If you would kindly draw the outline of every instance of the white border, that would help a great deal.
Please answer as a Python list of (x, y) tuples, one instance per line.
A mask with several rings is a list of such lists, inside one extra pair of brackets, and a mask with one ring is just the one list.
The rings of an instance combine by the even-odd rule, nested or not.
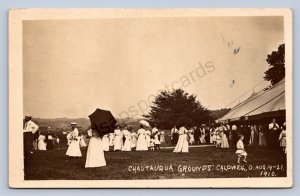
[(292, 130), (292, 29), (292, 13), (291, 9), (271, 9), (267, 8), (259, 9), (246, 8), (232, 9), (165, 9), (108, 9), (13, 9), (9, 11), (9, 186), (13, 188), (111, 188), (189, 188), (208, 187), (221, 188), (262, 187), (292, 187), (292, 131), (288, 131), (287, 144), (287, 160), (287, 177), (283, 178), (248, 178), (196, 179), (178, 179), (156, 180), (54, 180), (24, 181), (23, 164), (23, 144), (23, 139), (22, 130), (23, 108), (23, 86), (22, 53), (22, 20), (67, 20), (92, 19), (109, 18), (172, 17), (188, 17), (211, 16), (284, 16), (284, 36), (286, 48), (286, 99), (287, 121), (287, 130)]

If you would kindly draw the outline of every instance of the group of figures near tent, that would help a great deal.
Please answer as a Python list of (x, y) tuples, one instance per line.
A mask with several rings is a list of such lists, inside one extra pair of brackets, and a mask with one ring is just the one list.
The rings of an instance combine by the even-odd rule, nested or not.
[[(240, 163), (240, 158), (244, 157), (243, 161), (246, 162), (246, 158), (247, 154), (245, 150), (244, 146), (267, 146), (271, 148), (276, 148), (281, 147), (286, 154), (286, 125), (284, 121), (279, 125), (274, 118), (271, 123), (267, 124), (251, 123), (245, 124), (221, 123), (208, 126), (204, 124), (198, 129), (197, 127), (187, 128), (183, 125), (179, 127), (174, 126), (171, 130), (171, 141), (175, 146), (174, 153), (189, 153), (189, 145), (202, 144), (207, 144), (214, 145), (218, 148), (225, 148), (236, 147), (236, 153), (238, 157), (238, 163)], [(118, 127), (111, 133), (107, 133), (102, 136), (94, 129), (88, 129), (88, 135), (90, 138), (87, 151), (85, 168), (106, 166), (104, 151), (136, 151), (160, 150), (160, 144), (166, 143), (165, 132), (155, 127), (151, 128), (142, 124), (136, 132), (131, 126)], [(47, 136), (48, 140), (46, 144), (45, 140), (46, 136), (41, 133), (37, 138), (38, 143), (36, 148), (35, 140), (33, 139), (38, 131), (38, 125), (33, 122), (30, 116), (26, 116), (23, 130), (24, 140), (24, 154), (25, 158), (29, 156), (33, 153), (33, 149), (38, 150), (53, 150), (54, 139), (49, 133)], [(71, 122), (72, 131), (67, 134), (68, 146), (66, 155), (70, 157), (82, 157), (82, 155), (80, 147), (85, 147), (86, 145), (83, 135), (79, 135), (76, 122)]]
[[(204, 144), (208, 145), (212, 144), (219, 148), (228, 148), (231, 146), (236, 144), (238, 140), (240, 135), (244, 135), (244, 143), (248, 146), (267, 146), (271, 148), (276, 148), (280, 146), (285, 152), (286, 140), (286, 126), (284, 121), (279, 125), (274, 118), (271, 123), (259, 122), (247, 122), (249, 121), (242, 122), (220, 123), (212, 124), (208, 127), (205, 123), (199, 128), (195, 126), (190, 128), (185, 129), (184, 133), (185, 133), (189, 145), (193, 145)], [(176, 145), (180, 135), (182, 134), (175, 125), (171, 130), (171, 144)]]
[[(209, 126), (205, 124), (204, 124), (199, 128), (196, 126), (189, 128), (185, 128), (185, 132), (187, 140), (189, 145), (194, 145), (205, 144), (209, 145), (213, 144), (217, 147), (224, 148), (229, 148), (229, 140), (231, 141), (232, 136), (231, 133), (229, 125), (225, 125), (221, 123), (219, 124), (213, 124)], [(171, 142), (173, 145), (177, 144), (179, 137), (182, 133), (182, 131), (175, 126), (171, 129)]]

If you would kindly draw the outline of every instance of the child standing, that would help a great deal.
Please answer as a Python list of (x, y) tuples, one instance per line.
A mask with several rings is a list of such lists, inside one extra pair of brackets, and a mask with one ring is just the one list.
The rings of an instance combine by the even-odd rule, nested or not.
[(160, 148), (160, 144), (161, 144), (159, 136), (159, 132), (156, 132), (154, 136), (154, 140), (155, 148), (154, 146), (155, 150), (159, 150)]
[(286, 154), (286, 123), (284, 123), (282, 129), (282, 130), (279, 137), (280, 144), (280, 148), (281, 146), (283, 150)]
[(154, 150), (155, 148), (155, 140), (153, 135), (150, 136), (149, 150)]
[(237, 163), (240, 164), (240, 161), (241, 157), (244, 157), (243, 160), (244, 163), (248, 162), (246, 160), (247, 154), (244, 148), (243, 139), (244, 141), (244, 136), (242, 135), (240, 135), (240, 139), (238, 140), (237, 145), (236, 144), (237, 149), (236, 153), (238, 157)]

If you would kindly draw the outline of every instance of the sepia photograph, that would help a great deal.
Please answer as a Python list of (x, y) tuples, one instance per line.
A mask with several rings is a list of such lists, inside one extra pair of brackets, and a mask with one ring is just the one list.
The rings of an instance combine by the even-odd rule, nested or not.
[(17, 188), (25, 187), (32, 188), (56, 187), (69, 188), (143, 188), (268, 187), (292, 187), (292, 12), (288, 9), (17, 9), (9, 11), (9, 186)]

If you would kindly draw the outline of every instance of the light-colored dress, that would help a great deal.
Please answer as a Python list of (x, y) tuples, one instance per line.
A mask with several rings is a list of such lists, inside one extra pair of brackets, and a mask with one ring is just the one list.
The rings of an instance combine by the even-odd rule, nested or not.
[(165, 133), (166, 132), (162, 131), (160, 133), (160, 143), (162, 144), (166, 142), (165, 137)]
[(138, 135), (134, 132), (133, 132), (129, 135), (131, 135), (131, 148), (135, 148), (137, 144), (137, 139)]
[(281, 148), (282, 147), (286, 147), (286, 130), (283, 130), (280, 134), (279, 139)]
[(105, 134), (102, 138), (102, 143), (103, 151), (109, 151), (109, 138), (107, 134)]
[(205, 142), (206, 144), (205, 136), (206, 132), (205, 134), (205, 128), (201, 128), (201, 132), (200, 143), (204, 144)]
[(217, 146), (221, 145), (221, 138), (220, 133), (218, 129), (219, 128), (215, 129), (216, 137), (216, 144)]
[(84, 137), (85, 136), (81, 135), (80, 140), (80, 146), (82, 147), (86, 147), (87, 145), (84, 139)]
[(109, 133), (109, 146), (114, 146), (114, 137), (115, 137), (114, 133)]
[(259, 146), (266, 146), (266, 138), (263, 132), (261, 130), (259, 133)]
[(152, 130), (152, 134), (156, 134), (154, 133), (158, 132), (158, 130), (155, 126)]
[(145, 133), (146, 132), (145, 129), (142, 128), (138, 130), (138, 138), (137, 142), (136, 151), (147, 151), (148, 149), (146, 138)]
[(155, 134), (154, 139), (154, 144), (156, 145), (160, 145), (161, 143), (159, 139), (159, 134)]
[(194, 132), (192, 128), (191, 131), (190, 129), (188, 133), (189, 135), (189, 143), (192, 144), (195, 142), (194, 137)]
[(121, 133), (120, 129), (116, 129), (114, 132), (115, 135), (114, 140), (114, 151), (118, 150), (122, 150), (123, 143), (122, 139), (123, 135)]
[(236, 148), (237, 146), (236, 154), (239, 156), (246, 156), (247, 154), (244, 148), (244, 145), (242, 140), (239, 140), (237, 143)]
[(80, 157), (82, 156), (80, 148), (80, 137), (78, 135), (79, 133), (77, 128), (76, 128), (71, 132), (72, 138), (70, 141), (70, 143), (66, 153), (66, 155), (74, 157)]
[(227, 137), (225, 133), (224, 134), (224, 130), (227, 128), (223, 127), (220, 127), (219, 129), (220, 133), (221, 143), (221, 148), (229, 148), (229, 145)]
[(211, 129), (213, 128), (209, 129), (209, 132), (210, 136), (209, 134), (210, 138), (209, 136), (210, 140), (209, 143), (212, 144), (213, 142), (213, 138), (214, 134), (213, 133), (213, 129)]
[(123, 137), (125, 137), (125, 141), (123, 147), (122, 146), (122, 151), (131, 151), (131, 135), (129, 131), (127, 130), (123, 130)]
[(256, 138), (257, 134), (257, 130), (256, 125), (252, 125), (251, 128), (251, 130), (249, 142), (250, 145), (253, 146), (257, 143), (257, 136)]
[(106, 162), (104, 154), (102, 142), (100, 137), (96, 137), (92, 136), (90, 140), (87, 152), (85, 167), (86, 168), (90, 168), (106, 166)]
[(182, 152), (189, 152), (187, 136), (187, 132), (188, 132), (185, 127), (180, 127), (179, 131), (178, 132), (179, 136), (177, 144), (173, 152), (177, 153)]
[(38, 140), (38, 150), (46, 150), (45, 136), (43, 135), (39, 135)]
[(212, 136), (211, 138), (212, 142), (212, 143), (216, 143), (217, 135), (217, 130), (215, 128), (211, 128)]
[(147, 146), (150, 147), (150, 141), (151, 131), (150, 130), (146, 130), (145, 133), (146, 138)]
[(152, 137), (150, 140), (150, 147), (149, 145), (150, 149), (152, 147), (154, 147), (155, 143), (155, 141)]

